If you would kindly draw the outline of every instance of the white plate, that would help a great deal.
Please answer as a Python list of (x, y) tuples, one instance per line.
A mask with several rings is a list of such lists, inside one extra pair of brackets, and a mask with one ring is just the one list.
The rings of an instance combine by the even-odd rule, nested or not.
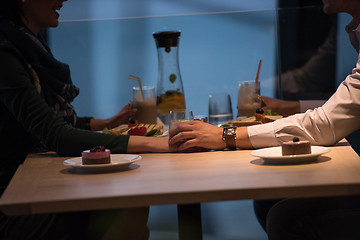
[(82, 158), (80, 157), (68, 159), (63, 162), (64, 165), (73, 167), (74, 168), (78, 170), (85, 171), (97, 172), (108, 171), (113, 171), (122, 169), (130, 167), (129, 166), (129, 165), (141, 159), (142, 157), (138, 155), (122, 154), (111, 154), (111, 163), (107, 164), (103, 164), (83, 165), (82, 162)]
[(330, 152), (330, 149), (325, 147), (319, 146), (311, 146), (311, 154), (292, 155), (284, 156), (282, 155), (282, 151), (280, 146), (278, 147), (274, 147), (259, 149), (252, 152), (251, 153), (253, 156), (262, 158), (265, 162), (265, 163), (276, 164), (291, 164), (298, 163), (311, 162), (317, 160), (318, 157), (323, 154)]

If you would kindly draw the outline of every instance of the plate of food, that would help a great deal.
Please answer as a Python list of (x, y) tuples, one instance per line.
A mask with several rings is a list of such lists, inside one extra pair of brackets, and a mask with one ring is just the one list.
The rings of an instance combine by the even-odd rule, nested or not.
[(319, 146), (311, 146), (308, 141), (298, 141), (294, 141), (285, 142), (280, 146), (276, 147), (272, 147), (260, 149), (251, 152), (251, 155), (257, 157), (262, 158), (266, 163), (271, 164), (295, 164), (308, 162), (312, 162), (317, 160), (319, 156), (330, 152), (330, 148)]
[(254, 115), (247, 118), (239, 119), (237, 119), (231, 122), (231, 125), (234, 126), (241, 127), (246, 126), (250, 126), (254, 125), (263, 124), (275, 121), (284, 117), (273, 112), (269, 109), (266, 111), (260, 108), (255, 111)]
[(160, 136), (165, 136), (167, 132), (166, 127), (162, 124), (156, 124), (138, 123), (137, 120), (130, 119), (128, 124), (122, 124), (114, 128), (110, 129), (105, 129), (104, 128), (103, 133), (118, 135), (131, 135), (142, 136), (146, 136), (150, 137), (151, 136), (155, 137)]
[(94, 172), (113, 171), (128, 168), (130, 164), (131, 164), (142, 159), (142, 157), (138, 155), (126, 154), (111, 154), (109, 150), (101, 146), (97, 146), (92, 149), (83, 151), (82, 153), (82, 157), (78, 157), (65, 160), (63, 163), (64, 165), (69, 166), (77, 170)]

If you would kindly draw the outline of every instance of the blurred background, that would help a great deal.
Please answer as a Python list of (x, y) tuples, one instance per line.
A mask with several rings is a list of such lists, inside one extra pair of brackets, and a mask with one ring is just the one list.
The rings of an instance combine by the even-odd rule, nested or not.
[[(294, 100), (303, 99), (327, 99), (335, 90), (337, 86), (351, 71), (357, 58), (357, 53), (350, 47), (344, 27), (352, 18), (342, 14), (330, 16), (323, 14), (321, 0), (181, 0), (78, 0), (65, 2), (61, 12), (61, 21), (60, 26), (47, 32), (47, 40), (56, 58), (70, 65), (73, 81), (81, 89), (80, 94), (73, 104), (80, 116), (108, 117), (116, 113), (126, 104), (132, 100), (132, 87), (137, 85), (136, 81), (128, 80), (129, 74), (140, 77), (144, 85), (157, 86), (158, 60), (155, 42), (152, 33), (157, 31), (180, 30), (179, 61), (187, 108), (192, 109), (195, 115), (208, 115), (209, 93), (230, 93), (234, 116), (236, 116), (238, 81), (255, 79), (259, 60), (263, 59), (260, 77), (262, 95)], [(222, 239), (263, 240), (267, 238), (254, 216), (251, 200), (228, 202), (202, 203), (202, 210), (204, 239)], [(169, 206), (151, 206), (149, 225), (151, 232), (151, 239), (177, 239), (177, 220), (176, 205)]]

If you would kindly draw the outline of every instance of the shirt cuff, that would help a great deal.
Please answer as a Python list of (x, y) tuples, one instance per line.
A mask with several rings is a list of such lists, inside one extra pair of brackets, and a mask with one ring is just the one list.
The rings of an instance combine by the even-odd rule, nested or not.
[(272, 146), (276, 146), (280, 145), (275, 136), (274, 128), (273, 123), (268, 123), (266, 124), (249, 126), (247, 130), (248, 130), (248, 136), (253, 147), (256, 148), (260, 148)]
[(327, 101), (325, 100), (302, 100), (298, 101), (300, 102), (300, 112), (303, 113), (310, 109), (314, 109), (318, 107), (320, 107)]

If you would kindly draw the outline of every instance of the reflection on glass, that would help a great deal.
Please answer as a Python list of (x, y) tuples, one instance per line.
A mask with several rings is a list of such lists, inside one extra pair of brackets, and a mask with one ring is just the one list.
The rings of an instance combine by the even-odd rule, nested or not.
[(65, 21), (85, 20), (114, 19), (154, 17), (167, 16), (179, 16), (203, 14), (208, 14), (232, 12), (238, 12), (261, 11), (265, 9), (270, 10), (268, 9), (274, 10), (276, 8), (277, 0), (220, 0), (185, 0), (179, 1), (157, 0), (134, 0), (130, 1), (108, 0), (77, 0), (75, 1), (70, 1), (65, 3), (61, 15), (61, 19)]
[(289, 100), (325, 100), (332, 95), (336, 87), (336, 71), (337, 19), (337, 15), (328, 15), (323, 12), (321, 1), (315, 0), (311, 0), (304, 2), (284, 0), (280, 0), (279, 5), (280, 9), (278, 13), (279, 59), (278, 57), (279, 68), (279, 79), (281, 82), (281, 89), (277, 89), (277, 97)]
[[(126, 78), (130, 73), (144, 79), (143, 85), (156, 86), (158, 70), (158, 61), (152, 32), (168, 30), (181, 30), (181, 52), (179, 60), (187, 107), (198, 113), (204, 113), (208, 107), (208, 94), (215, 92), (228, 92), (233, 100), (237, 98), (238, 82), (243, 79), (253, 78), (256, 73), (259, 59), (263, 59), (261, 77), (263, 95), (274, 96), (274, 81), (276, 60), (275, 55), (276, 46), (275, 37), (276, 10), (262, 10), (260, 11), (230, 12), (213, 14), (142, 18), (62, 22), (57, 29), (50, 29), (48, 37), (51, 47), (55, 56), (71, 66), (73, 82), (80, 87), (82, 91), (74, 104), (80, 114), (101, 117), (117, 111), (132, 99), (132, 83)], [(232, 105), (234, 113), (237, 105)]]

